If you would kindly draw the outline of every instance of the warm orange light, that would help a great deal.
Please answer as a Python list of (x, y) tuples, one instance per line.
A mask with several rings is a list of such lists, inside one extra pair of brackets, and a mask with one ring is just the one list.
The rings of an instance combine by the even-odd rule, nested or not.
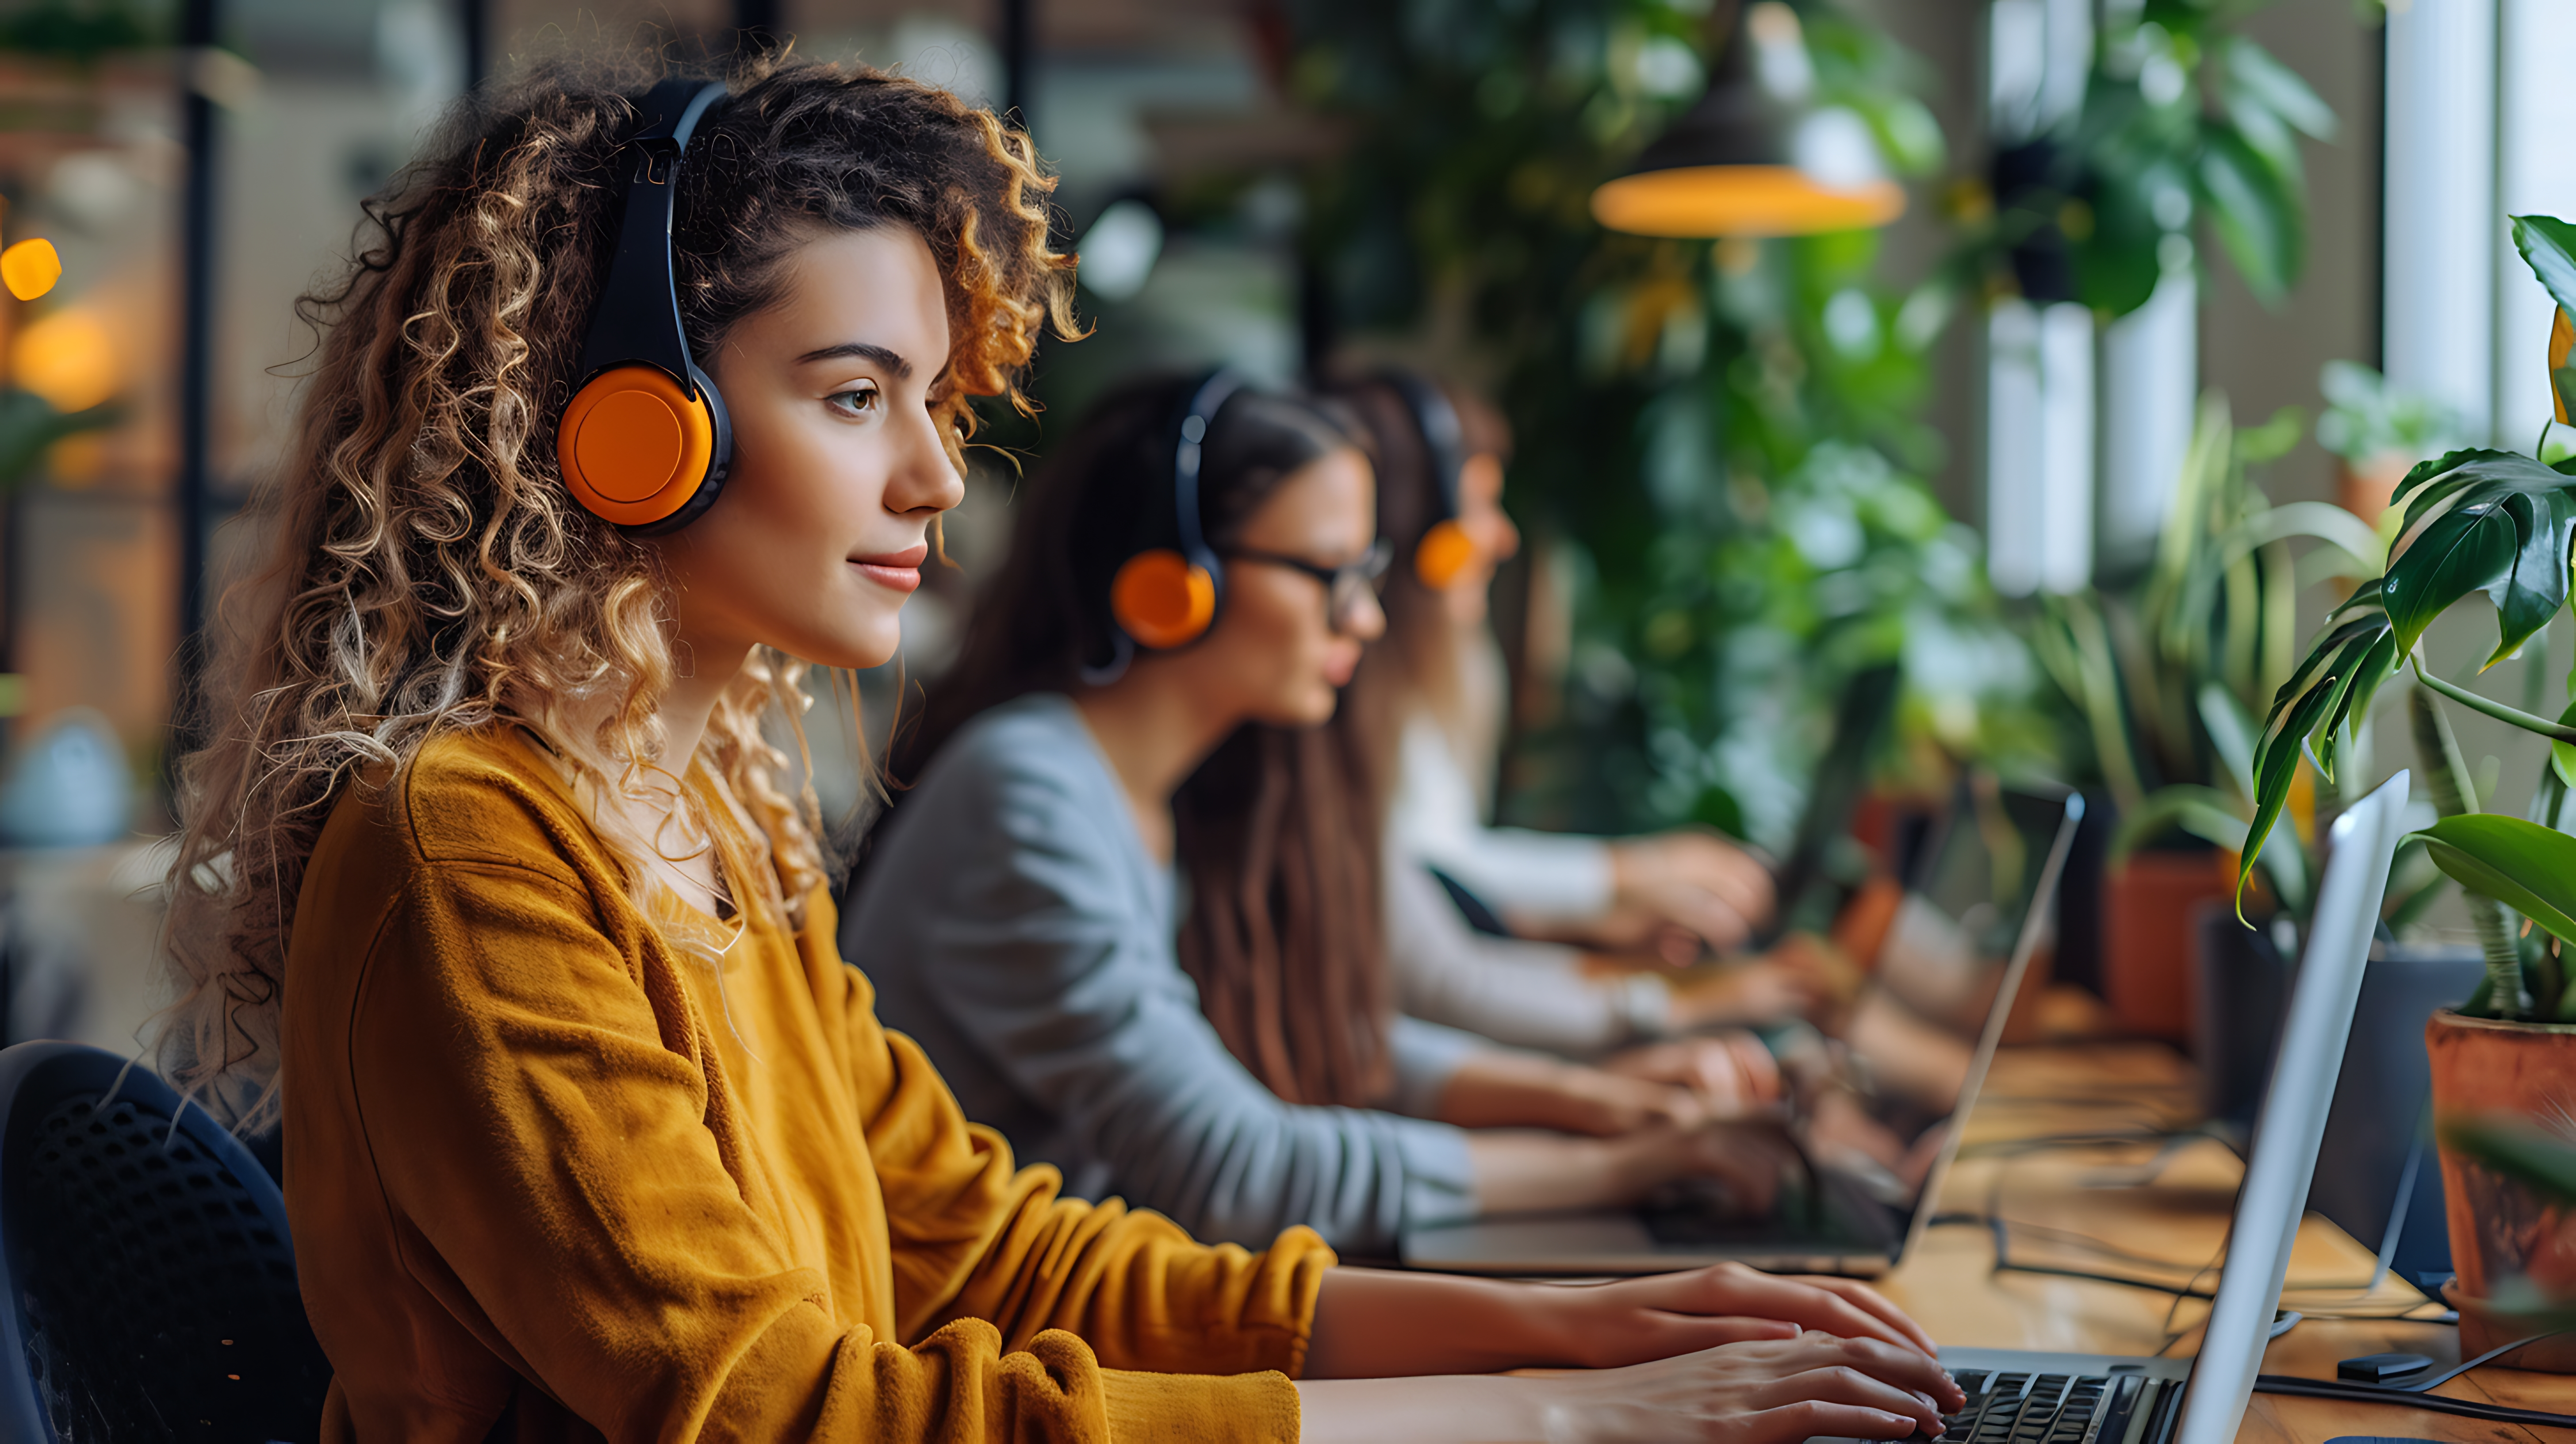
[(88, 311), (67, 308), (24, 327), (13, 344), (11, 375), (18, 386), (39, 396), (63, 413), (81, 412), (108, 401), (119, 388), (115, 348), (105, 323)]
[(62, 267), (58, 252), (49, 240), (35, 238), (17, 242), (0, 251), (0, 283), (20, 301), (31, 301), (48, 293), (61, 276)]
[(1785, 236), (1882, 226), (1902, 213), (1906, 201), (1901, 186), (1882, 178), (1848, 189), (1826, 187), (1795, 167), (1783, 165), (1714, 165), (1670, 168), (1629, 175), (1605, 183), (1594, 191), (1591, 206), (1596, 221), (1610, 229), (1638, 234), (1674, 237)]

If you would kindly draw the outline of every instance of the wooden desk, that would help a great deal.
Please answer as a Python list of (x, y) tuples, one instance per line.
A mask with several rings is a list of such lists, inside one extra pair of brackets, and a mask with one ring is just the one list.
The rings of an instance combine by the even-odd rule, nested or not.
[[(1995, 1215), (2011, 1220), (2012, 1260), (2182, 1283), (2220, 1255), (2241, 1167), (2234, 1154), (2210, 1140), (2163, 1152), (2155, 1142), (2121, 1141), (2036, 1145), (2042, 1139), (2139, 1133), (2186, 1125), (2196, 1116), (2193, 1076), (2181, 1058), (2157, 1044), (2090, 1044), (2005, 1049), (1968, 1124), (1962, 1154), (1939, 1199), (1940, 1212)], [(1919, 1250), (1880, 1286), (1945, 1344), (2130, 1354), (2191, 1353), (2207, 1303), (2120, 1286), (2033, 1274), (1995, 1272), (1993, 1239), (1984, 1227), (1949, 1225), (1932, 1229)], [(2392, 1280), (2364, 1292), (2376, 1257), (2326, 1219), (2310, 1214), (2296, 1238), (2283, 1305), (2309, 1315), (2267, 1351), (2265, 1372), (2331, 1379), (2340, 1358), (2394, 1350), (2426, 1354), (2446, 1368), (2459, 1359), (2456, 1328), (2392, 1318), (2327, 1319), (2320, 1313), (2392, 1314), (2436, 1311), (2416, 1290)], [(2239, 1438), (2264, 1444), (2316, 1444), (2345, 1434), (2488, 1441), (2568, 1441), (2576, 1431), (2530, 1430), (2395, 1407), (2256, 1394)], [(2525, 1408), (2576, 1414), (2576, 1377), (2484, 1368), (2439, 1392)]]

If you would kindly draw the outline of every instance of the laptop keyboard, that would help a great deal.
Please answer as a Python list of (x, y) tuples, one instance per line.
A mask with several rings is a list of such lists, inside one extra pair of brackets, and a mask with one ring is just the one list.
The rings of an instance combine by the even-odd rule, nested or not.
[(1968, 1398), (1964, 1409), (1945, 1417), (1944, 1444), (2127, 1444), (2141, 1439), (2168, 1388), (2164, 1382), (2137, 1374), (2093, 1375), (1970, 1370), (1956, 1370), (1954, 1376)]

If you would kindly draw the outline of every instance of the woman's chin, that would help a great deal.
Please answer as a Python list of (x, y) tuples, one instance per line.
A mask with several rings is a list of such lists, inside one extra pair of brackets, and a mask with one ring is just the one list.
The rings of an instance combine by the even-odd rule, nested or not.
[(867, 670), (891, 661), (900, 650), (901, 628), (890, 618), (884, 626), (867, 628), (850, 634), (821, 639), (805, 648), (788, 649), (809, 663), (820, 666), (853, 670)]

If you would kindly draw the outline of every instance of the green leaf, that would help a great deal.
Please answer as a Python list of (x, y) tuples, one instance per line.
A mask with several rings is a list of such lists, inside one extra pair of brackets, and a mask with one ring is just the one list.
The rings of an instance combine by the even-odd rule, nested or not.
[(2487, 812), (2445, 817), (2413, 836), (2423, 840), (2434, 863), (2463, 887), (2509, 906), (2566, 943), (2576, 941), (2576, 838), (2516, 817)]
[(2576, 316), (2576, 225), (2549, 216), (2511, 217), (2514, 243), (2531, 269), (2561, 308)]
[(2258, 726), (2245, 705), (2232, 692), (2215, 680), (2204, 682), (2196, 699), (2201, 722), (2227, 773), (2248, 801), (2254, 796), (2254, 760), (2259, 738)]
[(2332, 110), (2298, 74), (2287, 67), (2255, 41), (2238, 35), (2221, 43), (2229, 113), (2260, 110), (2279, 123), (2320, 141), (2334, 139), (2338, 121)]
[(2553, 1202), (2576, 1205), (2576, 1143), (2564, 1136), (2540, 1128), (2527, 1119), (2512, 1115), (2490, 1115), (2444, 1119), (2439, 1128), (2443, 1143), (2494, 1171), (2528, 1186)]
[(2258, 298), (2268, 305), (2276, 304), (2298, 278), (2304, 259), (2304, 233), (2300, 202), (2286, 188), (2281, 176), (2232, 125), (2213, 123), (2207, 128), (2197, 175), (2220, 242)]
[(2239, 802), (2218, 790), (2193, 784), (2174, 784), (2151, 793), (2140, 806), (2124, 811), (2109, 848), (2110, 863), (2116, 867), (2138, 848), (2177, 828), (2222, 848), (2240, 851), (2245, 841), (2247, 825)]
[(2273, 541), (2302, 536), (2327, 543), (2378, 574), (2386, 565), (2386, 546), (2370, 525), (2342, 507), (2326, 502), (2303, 501), (2287, 503), (2256, 512), (2234, 527), (2222, 543), (2221, 558), (2229, 560)]
[[(2552, 772), (2563, 786), (2576, 788), (2576, 745), (2552, 739), (2550, 760)], [(2576, 726), (2576, 701), (2572, 701), (2558, 719), (2563, 726)]]
[(2393, 630), (2372, 589), (2365, 588), (2335, 611), (2328, 630), (2277, 693), (2253, 761), (2254, 815), (2240, 860), (2239, 895), (2279, 817), (2304, 754), (2311, 752), (2328, 781), (2336, 780), (2339, 745), (2366, 718), (2377, 691), (2393, 673), (2400, 659)]
[(2576, 538), (2576, 482), (2526, 455), (2482, 450), (2449, 454), (2431, 472), (2419, 465), (2400, 489), (2407, 502), (2407, 527), (2391, 550), (2392, 561), (2377, 590), (2403, 650), (2410, 651), (2432, 620), (2471, 591), (2485, 591), (2498, 609), (2499, 643), (2484, 665), (2491, 666), (2517, 650), (2568, 601), (2570, 540)]

